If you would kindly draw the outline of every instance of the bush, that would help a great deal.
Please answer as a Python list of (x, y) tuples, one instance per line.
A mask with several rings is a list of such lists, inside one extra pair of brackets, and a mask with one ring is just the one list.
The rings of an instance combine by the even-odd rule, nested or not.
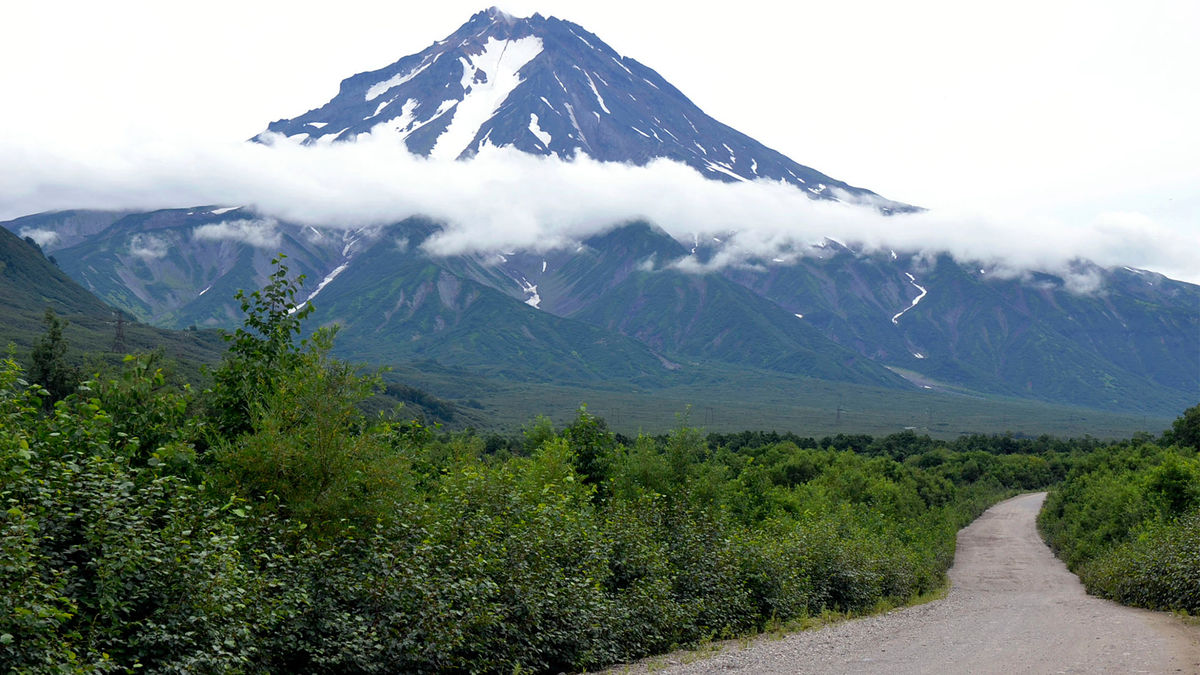
[[(39, 414), (38, 388), (19, 389), (19, 372), (10, 359), (0, 374), (0, 455), (4, 469), (3, 496), (7, 506), (0, 527), (0, 550), (4, 551), (1, 638), (13, 646), (0, 653), (0, 668), (7, 670), (106, 670), (132, 668), (140, 664), (220, 670), (239, 669), (249, 656), (245, 650), (259, 601), (252, 571), (242, 566), (237, 528), (221, 509), (211, 506), (198, 489), (173, 476), (159, 474), (153, 467), (134, 467), (122, 450), (137, 443), (116, 435), (113, 420), (94, 400), (74, 395), (56, 403), (51, 415)], [(95, 383), (85, 383), (83, 390), (95, 390)]]
[(1200, 611), (1200, 530), (1200, 459), (1193, 448), (1163, 447), (1144, 442), (1119, 447), (1081, 462), (1048, 499), (1038, 522), (1044, 536), (1078, 575), (1089, 592), (1129, 604), (1157, 609)]
[(1080, 567), (1080, 574), (1090, 592), (1127, 604), (1149, 608), (1200, 613), (1200, 541), (1200, 512), (1194, 512), (1174, 522), (1158, 524), (1140, 533), (1136, 538), (1109, 551)]

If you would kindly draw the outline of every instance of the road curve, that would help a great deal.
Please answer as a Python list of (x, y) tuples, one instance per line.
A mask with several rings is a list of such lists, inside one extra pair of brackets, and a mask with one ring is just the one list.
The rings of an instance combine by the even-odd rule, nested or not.
[(936, 602), (777, 638), (765, 636), (746, 644), (730, 643), (710, 657), (682, 652), (622, 668), (617, 672), (698, 673), (891, 673), (1200, 673), (1200, 628), (1188, 626), (1171, 615), (1130, 608), (1087, 595), (1081, 584), (1050, 551), (1036, 532), (1035, 519), (1046, 493), (1022, 495), (997, 504), (959, 533), (956, 560), (949, 574), (952, 585), (947, 597)]

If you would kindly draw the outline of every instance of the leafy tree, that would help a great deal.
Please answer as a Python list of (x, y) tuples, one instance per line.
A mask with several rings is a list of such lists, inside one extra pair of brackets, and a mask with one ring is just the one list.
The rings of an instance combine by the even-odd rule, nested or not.
[(67, 340), (62, 334), (67, 322), (59, 319), (51, 308), (47, 308), (44, 317), (46, 332), (34, 345), (31, 355), (32, 364), (29, 375), (33, 383), (41, 385), (48, 394), (43, 403), (47, 409), (73, 392), (82, 378), (78, 368), (68, 363), (66, 358)]
[(530, 455), (545, 443), (557, 437), (554, 429), (552, 420), (543, 415), (538, 415), (534, 421), (524, 427), (523, 432), (523, 448), (526, 455)]
[(247, 294), (240, 289), (235, 296), (246, 316), (243, 327), (222, 337), (230, 344), (225, 358), (213, 374), (214, 386), (210, 392), (211, 419), (220, 436), (231, 438), (251, 430), (251, 413), (276, 386), (282, 374), (292, 368), (299, 357), (299, 350), (293, 339), (301, 332), (301, 321), (311, 313), (312, 305), (298, 305), (294, 297), (306, 278), (302, 274), (293, 280), (288, 277), (289, 270), (283, 262), (286, 256), (281, 253), (270, 262), (275, 268), (264, 288)]
[(336, 329), (318, 329), (309, 339), (297, 342), (302, 322), (312, 307), (296, 305), (295, 296), (304, 277), (290, 280), (281, 253), (266, 286), (257, 292), (236, 294), (246, 315), (243, 327), (226, 337), (230, 349), (215, 373), (209, 396), (211, 421), (217, 432), (209, 452), (217, 465), (213, 480), (237, 498), (246, 499), (299, 521), (321, 535), (351, 526), (371, 527), (376, 522), (390, 520), (405, 487), (401, 478), (410, 474), (392, 447), (393, 427), (388, 420), (368, 421), (358, 407), (381, 386), (378, 378), (359, 375), (355, 366), (330, 356)]
[(1200, 449), (1200, 404), (1188, 409), (1178, 418), (1174, 422), (1171, 430), (1167, 433), (1169, 437), (1168, 442), (1173, 442), (1179, 445), (1196, 449)]
[(1148, 497), (1158, 501), (1161, 512), (1168, 518), (1182, 515), (1200, 503), (1200, 474), (1195, 460), (1187, 460), (1174, 455), (1166, 455), (1162, 464), (1150, 471), (1147, 484)]
[(187, 413), (193, 397), (190, 386), (176, 387), (168, 381), (162, 353), (154, 353), (124, 356), (122, 369), (113, 377), (105, 379), (97, 377), (93, 387), (99, 403), (113, 418), (113, 448), (137, 466), (160, 466), (178, 475), (186, 475), (193, 470), (194, 449), (191, 444), (199, 434), (200, 422)]
[(215, 458), (224, 471), (223, 480), (244, 498), (279, 505), (287, 517), (295, 518), (320, 533), (333, 532), (346, 525), (368, 526), (391, 518), (404, 487), (403, 477), (410, 473), (399, 454), (392, 451), (388, 440), (392, 427), (384, 420), (369, 424), (356, 406), (373, 393), (377, 379), (358, 375), (354, 366), (329, 357), (334, 331), (321, 328), (308, 342), (305, 350), (294, 355), (287, 370), (273, 374), (272, 387), (256, 401), (250, 413), (248, 433), (220, 444)]
[(590, 484), (601, 485), (607, 476), (610, 456), (616, 447), (615, 436), (608, 430), (606, 421), (588, 413), (586, 406), (581, 406), (573, 423), (563, 430), (562, 437), (567, 441), (573, 452), (575, 469), (582, 477), (584, 481)]

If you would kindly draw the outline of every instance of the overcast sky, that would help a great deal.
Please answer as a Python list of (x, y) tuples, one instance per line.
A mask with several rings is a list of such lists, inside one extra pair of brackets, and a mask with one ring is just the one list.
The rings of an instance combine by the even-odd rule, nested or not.
[[(616, 0), (581, 2), (499, 2), (501, 8), (520, 17), (536, 12), (579, 22), (619, 51), (655, 69), (709, 114), (804, 164), (891, 198), (949, 213), (978, 212), (997, 219), (1084, 228), (1114, 220), (1151, 224), (1147, 231), (1174, 233), (1174, 243), (1200, 241), (1200, 79), (1195, 72), (1200, 61), (1200, 3), (1190, 0), (1069, 2), (1014, 0), (1003, 3), (920, 1), (731, 2), (714, 12), (697, 4)], [(0, 88), (5, 102), (0, 123), (0, 176), (18, 177), (49, 157), (119, 155), (125, 148), (176, 150), (227, 145), (257, 134), (271, 120), (295, 116), (330, 100), (344, 76), (385, 66), (448, 35), (484, 4), (473, 2), (307, 2), (210, 0), (199, 3), (133, 2), (46, 2), (7, 5), (0, 40)], [(28, 184), (0, 194), (0, 217), (15, 217), (22, 208), (70, 208), (76, 192)], [(1200, 283), (1200, 263), (1163, 262), (1172, 276)]]

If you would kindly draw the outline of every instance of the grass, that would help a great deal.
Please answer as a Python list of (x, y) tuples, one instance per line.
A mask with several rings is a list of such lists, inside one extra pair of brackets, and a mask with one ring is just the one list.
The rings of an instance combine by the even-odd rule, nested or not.
[(1187, 611), (1181, 610), (1177, 610), (1172, 612), (1174, 616), (1186, 625), (1200, 627), (1200, 616), (1196, 616), (1188, 613)]
[(1020, 436), (1051, 435), (1065, 437), (1127, 438), (1140, 430), (1155, 433), (1169, 427), (1172, 419), (1104, 411), (1018, 399), (918, 390), (908, 391), (809, 379), (746, 369), (712, 368), (700, 376), (661, 388), (581, 386), (494, 381), (447, 369), (420, 369), (401, 365), (390, 376), (476, 412), (472, 423), (485, 422), (487, 430), (514, 434), (540, 413), (560, 425), (570, 421), (581, 404), (586, 404), (590, 412), (605, 419), (613, 430), (627, 435), (663, 433), (676, 426), (676, 415), (687, 414), (689, 424), (711, 432), (732, 432), (750, 429), (789, 432), (816, 437), (846, 433), (889, 434), (909, 429), (944, 440), (970, 433), (1010, 433)]

